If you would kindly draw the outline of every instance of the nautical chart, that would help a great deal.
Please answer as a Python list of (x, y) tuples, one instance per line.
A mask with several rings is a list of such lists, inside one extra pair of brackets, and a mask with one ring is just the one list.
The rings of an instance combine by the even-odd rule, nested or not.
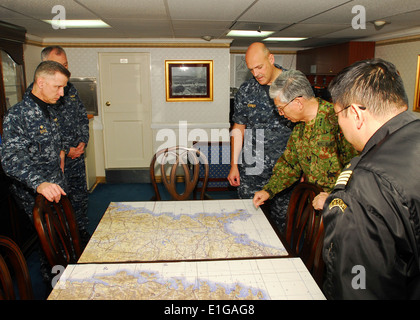
[(66, 269), (49, 297), (54, 300), (89, 299), (120, 299), (129, 300), (133, 299), (184, 300), (228, 300), (232, 299), (257, 300), (284, 299), (325, 299), (321, 291), (302, 262), (299, 258), (278, 258), (274, 259), (237, 260), (188, 262), (112, 264), (87, 264), (69, 265)]
[(145, 202), (112, 202), (108, 208), (81, 257), (78, 263), (103, 262), (157, 261), (217, 259), (285, 256), (288, 253), (262, 211), (254, 207), (251, 200), (234, 200), (194, 201), (183, 202), (175, 201)]

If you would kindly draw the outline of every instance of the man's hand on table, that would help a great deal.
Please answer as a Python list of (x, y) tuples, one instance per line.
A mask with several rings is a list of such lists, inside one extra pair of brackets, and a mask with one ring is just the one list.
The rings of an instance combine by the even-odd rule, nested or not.
[(253, 199), (253, 203), (256, 208), (257, 208), (261, 205), (264, 204), (265, 201), (269, 199), (269, 195), (270, 196), (268, 192), (264, 190), (263, 190), (256, 192)]

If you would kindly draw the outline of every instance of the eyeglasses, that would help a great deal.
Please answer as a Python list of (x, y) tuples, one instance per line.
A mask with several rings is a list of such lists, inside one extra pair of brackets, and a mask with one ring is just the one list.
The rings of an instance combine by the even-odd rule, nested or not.
[[(336, 115), (352, 106), (352, 104), (349, 105), (337, 112), (335, 112), (335, 116)], [(366, 107), (364, 106), (358, 106), (358, 108), (362, 110), (366, 110)]]
[(282, 111), (280, 112), (283, 112), (284, 109), (291, 103), (295, 100), (295, 99), (300, 98), (303, 96), (298, 96), (296, 97), (291, 100), (285, 105), (282, 107), (277, 107), (278, 112)]

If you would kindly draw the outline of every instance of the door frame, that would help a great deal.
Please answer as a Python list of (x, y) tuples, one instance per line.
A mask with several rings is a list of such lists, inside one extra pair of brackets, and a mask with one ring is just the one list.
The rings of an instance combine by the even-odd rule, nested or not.
[[(102, 63), (102, 59), (107, 56), (124, 56), (131, 55), (129, 56), (138, 55), (147, 56), (149, 67), (147, 70), (147, 77), (148, 81), (147, 85), (148, 95), (148, 101), (147, 105), (150, 107), (147, 117), (147, 121), (149, 125), (148, 130), (150, 130), (150, 138), (148, 150), (150, 154), (150, 160), (153, 155), (153, 131), (151, 127), (152, 121), (152, 104), (151, 87), (150, 68), (151, 60), (151, 56), (150, 52), (98, 52), (99, 85), (102, 121), (103, 130), (102, 131), (103, 144), (104, 156), (104, 171), (108, 170), (119, 169), (109, 166), (107, 154), (109, 146), (107, 144), (106, 129), (107, 131), (106, 125), (105, 104), (106, 99), (104, 96), (104, 91), (102, 85), (104, 73), (101, 69)], [(140, 165), (138, 168), (142, 168)]]

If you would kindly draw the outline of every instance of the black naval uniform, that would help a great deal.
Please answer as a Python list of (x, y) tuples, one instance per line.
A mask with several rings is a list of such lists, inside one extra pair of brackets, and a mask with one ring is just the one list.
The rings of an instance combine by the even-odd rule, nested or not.
[(325, 234), (323, 256), (326, 266), (326, 275), (324, 283), (324, 292), (328, 299), (420, 299), (420, 165), (420, 119), (410, 112), (403, 112), (386, 123), (371, 137), (360, 156), (353, 159), (347, 169), (342, 172), (337, 181), (336, 186), (328, 198), (324, 207)]

